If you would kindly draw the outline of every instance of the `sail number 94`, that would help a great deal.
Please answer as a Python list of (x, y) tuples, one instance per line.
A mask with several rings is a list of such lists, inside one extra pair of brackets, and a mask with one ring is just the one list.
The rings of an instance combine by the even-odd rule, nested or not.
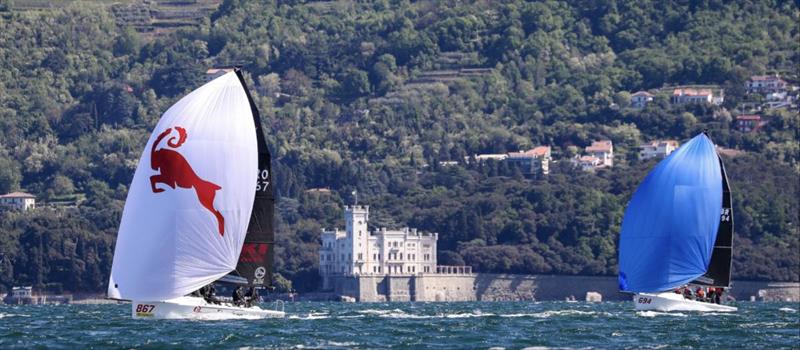
[(256, 191), (266, 191), (268, 187), (269, 183), (269, 171), (265, 169), (263, 170), (259, 170), (259, 172), (257, 182)]

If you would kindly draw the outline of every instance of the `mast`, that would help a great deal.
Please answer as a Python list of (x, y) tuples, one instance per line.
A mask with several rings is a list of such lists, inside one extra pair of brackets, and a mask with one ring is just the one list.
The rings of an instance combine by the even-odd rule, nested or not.
[(730, 287), (730, 281), (732, 258), (733, 220), (733, 215), (729, 184), (724, 165), (720, 156), (718, 156), (722, 178), (722, 187), (723, 191), (722, 204), (722, 210), (720, 216), (720, 222), (710, 262), (706, 273), (694, 281), (693, 283), (717, 287)]
[(236, 67), (235, 72), (246, 93), (255, 123), (258, 148), (258, 176), (252, 214), (248, 226), (246, 235), (235, 271), (221, 279), (221, 281), (254, 286), (270, 286), (272, 281), (272, 269), (274, 257), (274, 201), (271, 165), (271, 155), (266, 144), (264, 133), (261, 124), (260, 115), (250, 93), (240, 69)]

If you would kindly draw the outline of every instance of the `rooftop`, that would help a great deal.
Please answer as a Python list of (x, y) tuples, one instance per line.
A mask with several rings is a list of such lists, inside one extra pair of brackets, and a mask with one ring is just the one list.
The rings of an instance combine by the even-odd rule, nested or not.
[(543, 157), (547, 155), (551, 151), (551, 147), (547, 146), (539, 146), (532, 149), (522, 152), (509, 152), (508, 155), (509, 158), (534, 158)]
[(4, 195), (0, 195), (0, 198), (37, 198), (33, 195), (28, 193), (22, 192), (13, 192)]
[(752, 81), (759, 81), (778, 80), (783, 80), (777, 75), (756, 75), (758, 76), (753, 76), (749, 79)]
[(650, 142), (643, 145), (642, 147), (652, 147), (656, 148), (662, 145), (670, 145), (674, 147), (678, 147), (679, 145), (678, 141), (674, 140), (655, 140)]
[(586, 153), (587, 152), (610, 152), (612, 149), (612, 141), (608, 140), (602, 140), (600, 141), (595, 141), (589, 146), (585, 148)]
[(656, 96), (648, 92), (644, 91), (639, 91), (637, 92), (632, 94), (631, 97), (645, 96), (646, 97), (652, 97)]
[(762, 118), (758, 115), (740, 115), (736, 117), (736, 120), (747, 120), (760, 121), (761, 119)]
[(234, 71), (234, 69), (232, 68), (211, 68), (206, 71), (207, 76), (208, 75), (211, 75), (216, 74), (220, 72), (224, 72), (226, 73)]
[(712, 91), (709, 89), (703, 89), (683, 88), (677, 88), (679, 89), (674, 89), (673, 94), (673, 96), (705, 96), (712, 95)]

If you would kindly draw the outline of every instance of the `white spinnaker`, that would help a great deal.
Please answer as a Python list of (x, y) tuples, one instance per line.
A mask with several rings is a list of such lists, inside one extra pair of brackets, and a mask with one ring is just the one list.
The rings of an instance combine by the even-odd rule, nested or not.
[[(141, 157), (128, 194), (120, 225), (108, 290), (109, 297), (136, 300), (166, 300), (185, 295), (227, 274), (235, 269), (242, 247), (253, 206), (258, 169), (257, 141), (253, 116), (246, 93), (236, 74), (232, 71), (206, 84), (184, 97), (164, 113), (153, 132)], [(180, 171), (181, 167), (171, 154), (169, 165), (162, 165), (158, 171), (151, 168), (152, 146), (160, 134), (170, 128), (172, 132), (157, 144), (156, 150), (176, 151), (184, 158), (198, 178), (222, 188), (213, 191), (213, 206), (224, 218), (224, 235), (220, 235), (217, 216), (208, 208), (203, 206), (199, 198), (202, 194), (208, 196), (209, 190), (196, 190), (198, 180)], [(156, 182), (155, 186), (164, 192), (154, 193), (150, 178), (157, 175), (182, 179), (193, 186), (184, 189), (179, 182), (173, 189), (168, 184)], [(176, 127), (185, 129), (186, 136), (183, 144), (176, 148), (170, 146), (167, 142), (177, 143), (181, 137)]]

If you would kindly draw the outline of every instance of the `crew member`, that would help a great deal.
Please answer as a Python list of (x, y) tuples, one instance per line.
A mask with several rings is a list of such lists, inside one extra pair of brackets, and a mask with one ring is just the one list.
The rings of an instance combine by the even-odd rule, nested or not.
[(216, 290), (213, 283), (207, 286), (205, 298), (208, 303), (215, 304), (220, 304), (219, 300), (216, 297)]
[(244, 299), (243, 289), (241, 286), (237, 286), (234, 290), (232, 297), (234, 305), (239, 306), (243, 306), (245, 300)]
[(709, 303), (718, 303), (716, 297), (716, 288), (715, 288), (711, 287), (713, 288), (708, 288), (707, 298)]
[(257, 303), (259, 298), (258, 292), (255, 286), (251, 286), (249, 290), (246, 295), (247, 301), (247, 307), (250, 307)]
[(699, 301), (705, 301), (705, 292), (704, 292), (702, 287), (697, 287), (695, 291), (696, 300)]

